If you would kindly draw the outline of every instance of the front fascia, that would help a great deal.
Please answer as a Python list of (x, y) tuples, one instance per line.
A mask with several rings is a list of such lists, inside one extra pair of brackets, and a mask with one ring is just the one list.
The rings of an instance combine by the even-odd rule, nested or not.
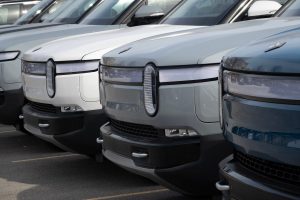
[[(112, 67), (102, 66), (103, 73), (102, 77), (103, 81), (103, 103), (106, 113), (112, 118), (121, 121), (139, 124), (150, 125), (160, 129), (190, 129), (195, 130), (201, 135), (208, 135), (221, 133), (218, 120), (218, 111), (217, 88), (217, 71), (218, 65), (206, 66), (182, 66), (157, 68), (159, 76), (158, 91), (158, 110), (155, 116), (151, 117), (145, 110), (144, 90), (142, 77), (144, 69), (143, 67), (133, 69), (133, 68)], [(191, 73), (181, 76), (178, 75), (183, 73), (183, 69)], [(212, 74), (207, 73), (210, 67)], [(198, 76), (195, 76), (196, 72), (198, 72)], [(129, 70), (125, 74), (124, 71)], [(170, 77), (174, 77), (173, 81)], [(135, 78), (128, 78), (131, 76)]]
[[(50, 98), (47, 93), (46, 86), (46, 77), (44, 73), (38, 74), (31, 73), (27, 70), (25, 74), (23, 68), (23, 84), (25, 96), (31, 101), (40, 103), (51, 104), (58, 107), (65, 106), (79, 106), (84, 111), (86, 111), (102, 109), (99, 99), (98, 84), (94, 84), (98, 82), (98, 74), (97, 70), (93, 71), (89, 71), (82, 73), (56, 74), (55, 79), (56, 89), (56, 93), (54, 97)], [(67, 67), (73, 65), (70, 63), (68, 63)], [(57, 66), (61, 66), (61, 63), (57, 63)], [(73, 63), (77, 65), (82, 62)], [(39, 63), (44, 65), (47, 63)], [(99, 63), (99, 61), (96, 62)]]

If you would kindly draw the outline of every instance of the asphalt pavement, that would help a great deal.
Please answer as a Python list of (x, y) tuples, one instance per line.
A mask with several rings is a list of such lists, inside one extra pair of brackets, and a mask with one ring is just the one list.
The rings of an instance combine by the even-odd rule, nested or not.
[(69, 200), (74, 200), (78, 199), (87, 200), (192, 200), (192, 199), (167, 189), (139, 176), (130, 173), (122, 169), (107, 161), (103, 163), (97, 163), (92, 159), (81, 155), (65, 152), (48, 143), (37, 138), (17, 131), (12, 127), (0, 125), (0, 200), (11, 200), (15, 199), (26, 200), (54, 200), (58, 199)]

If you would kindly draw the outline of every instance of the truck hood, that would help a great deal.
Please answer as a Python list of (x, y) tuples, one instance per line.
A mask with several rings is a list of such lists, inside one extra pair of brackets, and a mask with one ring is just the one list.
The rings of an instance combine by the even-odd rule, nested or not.
[(0, 37), (0, 51), (14, 51), (18, 50), (22, 52), (26, 51), (40, 44), (71, 35), (75, 35), (93, 32), (97, 32), (106, 30), (111, 29), (116, 29), (120, 28), (120, 25), (106, 25), (100, 26), (86, 25), (70, 24), (68, 25), (64, 25), (52, 27), (44, 28), (45, 29), (30, 30), (12, 33), (10, 34), (6, 34)]
[(220, 25), (198, 29), (182, 31), (170, 34), (166, 34), (149, 38), (125, 45), (108, 53), (103, 56), (103, 64), (111, 66), (142, 67), (151, 62), (160, 67), (166, 66), (204, 64), (212, 64), (219, 63), (224, 55), (235, 48), (244, 44), (279, 32), (288, 30), (293, 28), (300, 27), (300, 18), (274, 18), (276, 19), (253, 20), (228, 24)]
[(20, 25), (1, 25), (0, 28), (0, 30), (14, 27), (18, 27)]
[(82, 35), (72, 36), (65, 38), (56, 40), (36, 47), (30, 50), (24, 54), (23, 59), (28, 61), (43, 62), (47, 62), (50, 58), (56, 61), (65, 61), (88, 60), (101, 59), (102, 55), (107, 52), (130, 42), (136, 41), (140, 39), (156, 35), (178, 31), (192, 29), (198, 27), (192, 26), (186, 26), (164, 25), (148, 25), (144, 26), (132, 27), (130, 28), (113, 30), (96, 33), (91, 33)]
[(278, 34), (267, 38), (263, 40), (257, 41), (244, 47), (239, 48), (235, 50), (229, 54), (224, 58), (226, 68), (235, 70), (251, 72), (260, 73), (267, 73), (278, 74), (283, 75), (283, 73), (293, 74), (300, 74), (300, 54), (299, 50), (300, 42), (300, 28)]
[(13, 33), (23, 31), (30, 30), (43, 29), (49, 27), (64, 25), (65, 24), (49, 23), (32, 23), (34, 24), (17, 25), (10, 25), (0, 26), (0, 35), (11, 33)]

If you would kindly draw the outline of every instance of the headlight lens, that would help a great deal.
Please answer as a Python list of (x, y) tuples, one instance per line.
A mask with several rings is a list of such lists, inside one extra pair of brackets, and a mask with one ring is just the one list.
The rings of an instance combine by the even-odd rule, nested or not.
[(75, 62), (57, 63), (56, 66), (56, 72), (58, 75), (61, 74), (68, 74), (79, 73), (83, 73), (97, 71), (99, 66), (99, 60), (94, 60), (96, 61), (83, 61)]
[(7, 61), (15, 60), (19, 55), (21, 53), (18, 51), (9, 51), (5, 52), (0, 52), (0, 62)]
[(103, 66), (102, 69), (102, 76), (103, 80), (107, 82), (122, 83), (137, 84), (141, 84), (143, 81), (142, 76), (143, 78), (143, 70), (139, 68), (125, 68), (107, 67)]
[(277, 76), (269, 76), (261, 75), (245, 74), (233, 72), (225, 71), (223, 75), (224, 85), (224, 91), (228, 93), (246, 98), (258, 98), (267, 99), (271, 101), (285, 100), (298, 101), (300, 100), (300, 81), (299, 77)]
[(53, 61), (51, 60), (50, 59), (47, 63), (46, 70), (46, 87), (48, 95), (51, 98), (53, 98), (55, 94), (55, 65)]
[(46, 73), (46, 63), (37, 63), (29, 62), (22, 60), (21, 69), (22, 67), (22, 72), (26, 74), (39, 75), (45, 75)]
[(223, 82), (223, 78), (222, 74), (223, 76), (222, 64), (219, 70), (218, 84), (219, 94), (218, 92), (219, 102), (219, 117), (221, 129), (223, 129), (223, 84), (222, 86)]
[(145, 109), (148, 115), (153, 116), (155, 115), (158, 109), (158, 87), (157, 72), (153, 65), (149, 64), (145, 67), (144, 74), (144, 80), (143, 84), (144, 88), (144, 99)]

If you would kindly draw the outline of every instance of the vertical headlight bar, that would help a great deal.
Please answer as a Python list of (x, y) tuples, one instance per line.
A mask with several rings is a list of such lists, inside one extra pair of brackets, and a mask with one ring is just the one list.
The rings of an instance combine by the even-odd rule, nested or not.
[(55, 84), (55, 77), (56, 69), (55, 64), (53, 60), (49, 60), (47, 63), (46, 68), (46, 89), (49, 97), (52, 98), (55, 96), (56, 85)]
[(219, 106), (219, 117), (221, 129), (225, 128), (223, 127), (223, 121), (223, 75), (222, 77), (223, 73), (222, 66), (223, 65), (221, 62), (221, 67), (219, 69), (218, 84), (219, 94), (218, 92)]
[(158, 82), (157, 77), (158, 79), (158, 75), (157, 71), (153, 65), (149, 64), (145, 67), (144, 74), (144, 79), (143, 83), (144, 89), (144, 103), (146, 112), (149, 116), (153, 117), (157, 113), (158, 107)]

